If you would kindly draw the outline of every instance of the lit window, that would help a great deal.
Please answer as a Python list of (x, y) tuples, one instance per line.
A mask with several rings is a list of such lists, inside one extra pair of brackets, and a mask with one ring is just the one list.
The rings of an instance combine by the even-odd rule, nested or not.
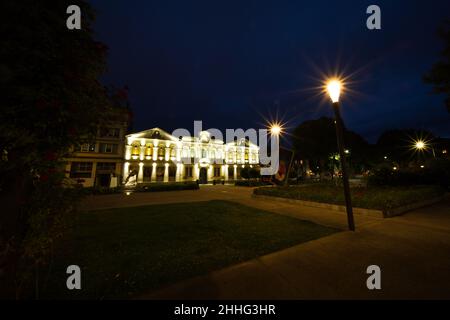
[(153, 152), (153, 145), (149, 144), (146, 146), (146, 150), (145, 155), (149, 157), (152, 156)]
[(86, 144), (82, 144), (80, 147), (76, 148), (76, 151), (83, 152), (95, 152), (95, 144), (85, 143)]
[(132, 147), (132, 155), (134, 156), (138, 156), (140, 152), (139, 147), (139, 145), (135, 144)]
[(164, 155), (164, 147), (161, 147), (161, 145), (158, 149), (158, 155), (159, 157), (163, 157)]

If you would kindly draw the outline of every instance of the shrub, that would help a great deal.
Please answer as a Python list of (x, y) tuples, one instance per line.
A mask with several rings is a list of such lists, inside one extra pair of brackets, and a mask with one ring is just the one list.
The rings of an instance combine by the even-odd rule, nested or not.
[[(377, 209), (382, 210), (400, 207), (408, 204), (437, 198), (444, 194), (444, 190), (437, 186), (425, 186), (404, 186), (390, 187), (386, 186), (376, 187), (365, 187), (351, 188), (352, 202), (354, 207)], [(254, 189), (253, 194), (260, 195), (300, 200), (334, 204), (345, 205), (344, 193), (342, 187), (322, 184), (309, 185), (294, 187), (262, 187)]]
[(198, 190), (199, 186), (197, 182), (176, 182), (172, 183), (166, 183), (144, 184), (139, 184), (139, 185), (135, 187), (134, 191), (137, 192), (152, 192), (169, 191), (192, 190)]
[(81, 189), (84, 194), (87, 195), (98, 195), (109, 194), (122, 193), (123, 191), (123, 187), (107, 188), (109, 187), (85, 187)]
[(450, 160), (444, 159), (433, 159), (425, 164), (425, 168), (407, 168), (393, 171), (392, 168), (384, 166), (374, 170), (368, 178), (368, 185), (379, 186), (395, 186), (418, 185), (438, 185), (448, 189), (450, 186)]
[(262, 181), (250, 180), (237, 180), (239, 181), (235, 181), (235, 186), (242, 186), (251, 187), (260, 186), (269, 185), (270, 183)]

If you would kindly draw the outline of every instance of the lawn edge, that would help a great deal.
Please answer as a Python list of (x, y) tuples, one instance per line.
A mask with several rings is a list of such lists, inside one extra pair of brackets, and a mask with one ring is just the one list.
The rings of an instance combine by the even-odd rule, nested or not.
[[(397, 216), (412, 210), (434, 204), (445, 199), (448, 195), (444, 194), (444, 195), (434, 198), (422, 201), (416, 202), (406, 205), (394, 208), (386, 209), (382, 210), (378, 209), (374, 209), (353, 207), (353, 213), (358, 214), (372, 216), (380, 218), (387, 218)], [(346, 212), (346, 207), (342, 205), (320, 202), (316, 202), (282, 197), (278, 197), (265, 195), (260, 195), (252, 194), (252, 197), (262, 199), (299, 204), (304, 206), (327, 209), (340, 212)]]

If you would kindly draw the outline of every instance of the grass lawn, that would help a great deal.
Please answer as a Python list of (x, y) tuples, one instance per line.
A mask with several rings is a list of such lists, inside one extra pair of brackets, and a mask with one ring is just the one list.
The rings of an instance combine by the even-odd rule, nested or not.
[[(46, 289), (41, 294), (41, 298), (97, 298), (125, 298), (150, 291), (159, 287), (247, 260), (304, 242), (332, 234), (338, 230), (226, 201), (210, 201), (204, 202), (159, 205), (103, 210), (82, 213), (76, 226), (59, 245)], [(82, 271), (82, 290), (68, 291), (65, 286), (67, 276), (65, 270), (69, 264), (79, 265)]]
[[(431, 186), (411, 186), (403, 187), (398, 186), (394, 187), (357, 187), (351, 188), (352, 202), (353, 206), (363, 208), (384, 210), (399, 207), (405, 205), (438, 197), (444, 194), (444, 190), (439, 187)], [(312, 184), (308, 185), (283, 187), (263, 187), (255, 189), (254, 193), (258, 195), (262, 195), (287, 198), (317, 202), (345, 205), (343, 189), (344, 188), (329, 184)]]

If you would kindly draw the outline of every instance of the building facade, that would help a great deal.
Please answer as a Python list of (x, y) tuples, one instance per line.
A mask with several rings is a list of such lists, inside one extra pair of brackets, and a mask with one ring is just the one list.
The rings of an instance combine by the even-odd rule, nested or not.
[(224, 182), (239, 179), (242, 168), (259, 166), (259, 148), (245, 139), (237, 140), (230, 143), (226, 143), (213, 137), (206, 131), (201, 132), (198, 137), (183, 136), (176, 138), (158, 127), (147, 130), (127, 135), (125, 148), (123, 168), (123, 182), (126, 186), (141, 183), (166, 182), (199, 181), (199, 183), (210, 183), (216, 181)]
[(66, 176), (76, 183), (81, 184), (85, 187), (115, 187), (119, 185), (123, 179), (122, 175), (125, 147), (125, 137), (127, 133), (129, 121), (129, 117), (127, 111), (121, 111), (116, 117), (115, 121), (108, 122), (98, 128), (96, 137), (94, 141), (88, 142), (74, 148), (69, 158), (66, 159)]

